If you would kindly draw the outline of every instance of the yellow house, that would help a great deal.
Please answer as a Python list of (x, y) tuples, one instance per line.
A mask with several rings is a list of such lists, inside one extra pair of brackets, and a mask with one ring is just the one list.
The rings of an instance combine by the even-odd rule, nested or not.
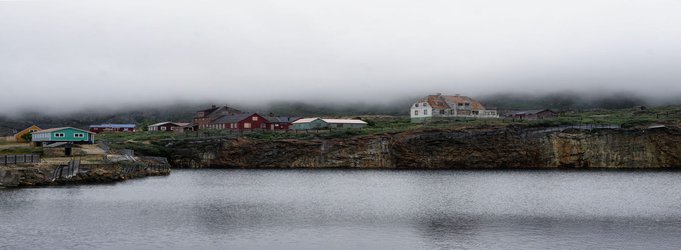
[(25, 140), (23, 137), (27, 134), (41, 130), (42, 129), (35, 125), (33, 125), (21, 131), (14, 135), (16, 142), (28, 142), (31, 140)]

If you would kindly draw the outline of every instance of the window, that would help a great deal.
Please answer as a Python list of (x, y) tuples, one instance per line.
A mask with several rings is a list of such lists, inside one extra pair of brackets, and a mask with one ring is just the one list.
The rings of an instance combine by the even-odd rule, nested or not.
[(445, 114), (445, 110), (440, 110), (440, 114), (443, 115)]
[(75, 133), (74, 136), (76, 138), (84, 138), (84, 134), (82, 133)]
[(161, 131), (166, 131), (167, 128), (164, 126), (162, 128), (161, 126)]
[(423, 114), (426, 115), (428, 115), (428, 110), (423, 110)]
[(415, 116), (418, 116), (419, 114), (418, 110), (415, 110), (414, 113)]
[(244, 123), (244, 128), (249, 129), (251, 128), (251, 123)]
[(465, 103), (465, 106), (470, 106), (470, 103)]
[(423, 106), (426, 107), (428, 106), (428, 103), (423, 103)]
[(463, 106), (463, 103), (458, 103), (458, 106)]
[(61, 138), (65, 137), (65, 134), (63, 133), (55, 133), (54, 136), (55, 134), (55, 138)]
[(418, 107), (419, 107), (419, 104), (417, 103), (413, 106)]
[(253, 116), (255, 117), (252, 117), (252, 121), (258, 121), (258, 117), (257, 116)]

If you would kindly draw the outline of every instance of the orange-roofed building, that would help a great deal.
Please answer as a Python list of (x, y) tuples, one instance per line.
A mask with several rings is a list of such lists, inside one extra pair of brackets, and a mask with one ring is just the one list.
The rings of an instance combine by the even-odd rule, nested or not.
[(430, 95), (420, 99), (411, 106), (410, 115), (412, 122), (421, 122), (435, 118), (454, 118), (458, 117), (481, 118), (497, 118), (499, 117), (496, 109), (487, 109), (479, 102), (467, 96), (457, 95), (453, 96), (438, 94), (434, 95)]
[(35, 125), (33, 125), (21, 131), (14, 135), (16, 142), (30, 142), (30, 138), (27, 139), (25, 136), (42, 129)]

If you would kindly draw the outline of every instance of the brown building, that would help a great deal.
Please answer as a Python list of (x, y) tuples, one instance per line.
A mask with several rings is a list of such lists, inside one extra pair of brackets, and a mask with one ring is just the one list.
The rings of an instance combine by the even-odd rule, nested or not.
[(549, 109), (544, 109), (542, 110), (536, 110), (518, 111), (514, 113), (513, 113), (512, 117), (514, 118), (525, 119), (533, 120), (538, 119), (544, 119), (553, 118), (557, 116), (557, 113)]
[(219, 118), (214, 121), (213, 124), (208, 125), (208, 128), (216, 129), (237, 130), (249, 130), (266, 129), (269, 121), (264, 117), (256, 113), (244, 113), (242, 114), (230, 115), (226, 115)]
[(160, 122), (162, 123), (153, 124), (148, 126), (148, 131), (158, 131), (177, 132), (181, 132), (185, 130), (185, 128), (190, 124), (188, 123), (168, 122)]
[(226, 106), (217, 107), (214, 104), (211, 108), (203, 110), (197, 112), (196, 116), (193, 119), (192, 125), (199, 129), (209, 128), (214, 127), (210, 125), (215, 125), (214, 121), (223, 116), (227, 116), (240, 114), (244, 113), (242, 111)]

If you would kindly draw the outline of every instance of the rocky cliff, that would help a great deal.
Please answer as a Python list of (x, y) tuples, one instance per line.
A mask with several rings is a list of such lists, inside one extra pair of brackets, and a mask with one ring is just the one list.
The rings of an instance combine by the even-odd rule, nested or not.
[(208, 139), (167, 142), (171, 153), (171, 165), (198, 168), (382, 168), (405, 169), (428, 168), (569, 168), (681, 168), (681, 130), (675, 128), (639, 129), (635, 130), (613, 129), (580, 130), (572, 129), (536, 129), (506, 127), (502, 128), (472, 129), (427, 130), (341, 139), (317, 140), (294, 140)]
[(96, 183), (108, 183), (149, 176), (166, 175), (170, 174), (170, 168), (158, 166), (144, 166), (113, 164), (96, 164), (82, 165), (78, 170), (70, 169), (66, 166), (54, 165), (41, 163), (39, 164), (26, 164), (18, 165), (0, 166), (0, 187), (19, 187), (42, 186), (73, 184)]

